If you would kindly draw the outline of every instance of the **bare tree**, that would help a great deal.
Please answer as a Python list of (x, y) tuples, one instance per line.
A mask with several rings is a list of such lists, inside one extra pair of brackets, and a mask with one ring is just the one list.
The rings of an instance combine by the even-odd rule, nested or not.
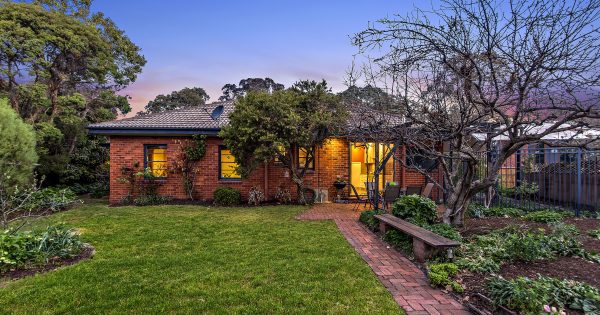
[[(571, 138), (576, 138), (591, 124), (598, 124), (599, 119), (600, 39), (597, 25), (600, 12), (600, 1), (518, 0), (508, 2), (499, 0), (446, 0), (430, 11), (416, 10), (412, 15), (380, 20), (355, 36), (354, 41), (365, 60), (358, 71), (365, 84), (380, 87), (403, 101), (406, 123), (389, 126), (384, 140), (397, 144), (405, 144), (413, 154), (436, 161), (443, 178), (437, 179), (424, 169), (417, 169), (445, 192), (447, 206), (443, 222), (459, 225), (463, 223), (464, 212), (475, 195), (495, 185), (502, 164), (522, 147), (532, 143), (545, 143), (544, 136), (568, 131)], [(358, 76), (354, 73), (350, 81), (355, 82)], [(583, 146), (596, 139), (578, 143)], [(398, 160), (406, 166), (406, 159)]]

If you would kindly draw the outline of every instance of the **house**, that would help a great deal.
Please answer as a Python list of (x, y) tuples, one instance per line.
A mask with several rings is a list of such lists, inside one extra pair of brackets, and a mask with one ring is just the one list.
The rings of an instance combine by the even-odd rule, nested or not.
[[(235, 171), (236, 161), (219, 136), (220, 129), (228, 123), (228, 117), (235, 107), (234, 102), (230, 101), (191, 107), (108, 122), (88, 125), (89, 134), (108, 136), (110, 143), (110, 204), (118, 204), (130, 193), (128, 184), (119, 179), (123, 177), (123, 169), (138, 165), (140, 169), (148, 168), (156, 175), (164, 179), (157, 193), (177, 199), (186, 199), (181, 176), (169, 171), (169, 167), (182, 148), (178, 140), (185, 139), (197, 134), (206, 135), (206, 153), (202, 160), (198, 161), (199, 171), (196, 177), (196, 192), (194, 198), (198, 200), (211, 200), (215, 189), (220, 186), (228, 186), (240, 190), (243, 198), (247, 198), (249, 190), (254, 186), (260, 188), (268, 200), (275, 198), (278, 186), (289, 190), (294, 197), (296, 188), (291, 181), (288, 171), (274, 160), (260, 167), (247, 177), (242, 179)], [(333, 200), (338, 193), (332, 184), (338, 176), (351, 183), (363, 194), (365, 190), (365, 183), (373, 180), (376, 146), (380, 155), (390, 150), (390, 144), (353, 142), (351, 138), (330, 137), (322, 146), (315, 148), (314, 162), (310, 164), (305, 176), (306, 187), (322, 190), (327, 193), (329, 201)], [(397, 182), (401, 187), (414, 186), (422, 186), (425, 182), (424, 176), (415, 171), (402, 167), (392, 158), (380, 176), (379, 185), (382, 189), (386, 182)], [(299, 166), (307, 153), (301, 148), (297, 148)], [(396, 150), (397, 158), (402, 158), (403, 150)], [(341, 194), (348, 195), (350, 191), (348, 186)], [(440, 176), (438, 170), (433, 170), (434, 176)], [(434, 192), (434, 198), (440, 197), (439, 192)]]

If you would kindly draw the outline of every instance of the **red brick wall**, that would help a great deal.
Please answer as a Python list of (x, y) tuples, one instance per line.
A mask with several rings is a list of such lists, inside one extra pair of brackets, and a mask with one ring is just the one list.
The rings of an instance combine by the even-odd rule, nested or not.
[[(267, 199), (273, 199), (279, 186), (290, 189), (294, 198), (296, 197), (296, 187), (291, 181), (289, 173), (285, 167), (271, 162), (266, 167), (267, 180), (265, 182), (265, 166), (256, 169), (247, 179), (236, 181), (219, 179), (219, 150), (222, 140), (216, 137), (209, 137), (206, 141), (207, 147), (206, 155), (198, 164), (199, 172), (196, 177), (195, 200), (211, 200), (213, 192), (218, 186), (229, 186), (240, 190), (244, 199), (248, 197), (248, 192), (252, 186), (258, 186), (264, 192)], [(177, 140), (185, 140), (190, 138), (178, 137), (154, 137), (112, 136), (110, 142), (110, 204), (118, 204), (128, 193), (130, 185), (118, 179), (123, 177), (121, 171), (122, 167), (132, 167), (135, 162), (139, 162), (139, 170), (143, 170), (144, 164), (144, 144), (167, 144), (167, 158), (170, 167), (173, 160), (179, 155), (180, 147)], [(343, 139), (331, 138), (316, 150), (315, 171), (307, 171), (305, 178), (305, 187), (328, 189), (330, 201), (334, 199), (337, 193), (333, 185), (337, 176), (341, 176), (344, 180), (349, 181), (349, 142)], [(170, 172), (164, 183), (159, 189), (159, 194), (178, 199), (187, 199), (185, 193), (180, 175)], [(408, 171), (402, 172), (400, 163), (396, 163), (396, 182), (403, 183), (403, 173), (405, 186), (422, 185), (426, 182), (423, 176), (417, 173)], [(398, 150), (399, 156), (403, 150)], [(342, 194), (347, 195), (346, 189)]]

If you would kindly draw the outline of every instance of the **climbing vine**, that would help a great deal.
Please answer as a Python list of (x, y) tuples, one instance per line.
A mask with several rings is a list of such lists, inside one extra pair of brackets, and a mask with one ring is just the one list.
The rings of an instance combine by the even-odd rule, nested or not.
[(190, 200), (193, 200), (193, 196), (195, 191), (195, 179), (200, 169), (196, 165), (197, 162), (203, 158), (206, 152), (206, 136), (202, 135), (194, 135), (191, 140), (177, 140), (175, 141), (181, 148), (177, 158), (172, 163), (173, 171), (182, 175), (182, 180), (185, 191)]

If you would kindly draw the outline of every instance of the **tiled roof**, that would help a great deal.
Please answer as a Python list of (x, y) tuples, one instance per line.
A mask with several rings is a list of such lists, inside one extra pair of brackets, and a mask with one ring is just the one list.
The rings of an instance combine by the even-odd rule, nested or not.
[[(197, 106), (191, 106), (179, 109), (118, 120), (88, 125), (88, 129), (93, 133), (98, 130), (174, 130), (210, 130), (219, 129), (229, 122), (228, 116), (233, 111), (235, 106), (233, 101), (226, 101)], [(223, 106), (223, 113), (216, 119), (211, 118), (211, 113), (219, 106)]]

